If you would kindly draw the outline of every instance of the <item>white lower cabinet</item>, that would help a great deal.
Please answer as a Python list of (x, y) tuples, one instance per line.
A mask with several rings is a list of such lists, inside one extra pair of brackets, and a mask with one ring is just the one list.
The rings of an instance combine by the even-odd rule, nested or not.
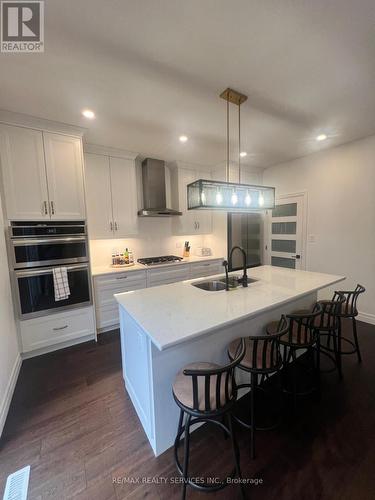
[(190, 264), (179, 264), (174, 266), (163, 268), (149, 269), (148, 272), (147, 284), (149, 288), (150, 287), (172, 283), (185, 280), (190, 278)]
[(94, 311), (92, 306), (88, 307), (73, 309), (43, 317), (34, 318), (20, 322), (20, 329), (22, 342), (23, 352), (26, 353), (30, 351), (41, 350), (60, 344), (67, 342), (72, 343), (76, 339), (81, 339), (85, 337), (95, 337), (95, 328)]
[(224, 273), (224, 268), (222, 264), (223, 258), (219, 260), (214, 260), (207, 262), (199, 262), (191, 264), (191, 272), (190, 274), (191, 278), (196, 278), (218, 274)]
[(117, 272), (109, 274), (94, 276), (94, 287), (96, 310), (96, 324), (99, 331), (109, 330), (118, 327), (119, 323), (119, 309), (114, 294), (150, 287), (168, 284), (190, 279), (224, 273), (224, 269), (222, 265), (223, 258), (209, 260), (199, 261), (192, 263), (186, 263), (137, 271), (131, 271)]
[(116, 273), (94, 277), (95, 302), (96, 306), (96, 321), (98, 330), (104, 330), (119, 324), (119, 317), (118, 306), (113, 294), (146, 288), (147, 284), (146, 275), (146, 270), (134, 271), (120, 273)]

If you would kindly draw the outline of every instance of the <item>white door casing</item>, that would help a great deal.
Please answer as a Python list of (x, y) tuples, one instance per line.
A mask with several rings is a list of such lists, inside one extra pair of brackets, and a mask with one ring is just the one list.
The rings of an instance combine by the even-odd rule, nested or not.
[(276, 200), (276, 206), (274, 210), (268, 210), (265, 218), (266, 228), (265, 249), (266, 263), (272, 265), (297, 269), (306, 269), (306, 250), (307, 228), (307, 192), (302, 192), (278, 196)]

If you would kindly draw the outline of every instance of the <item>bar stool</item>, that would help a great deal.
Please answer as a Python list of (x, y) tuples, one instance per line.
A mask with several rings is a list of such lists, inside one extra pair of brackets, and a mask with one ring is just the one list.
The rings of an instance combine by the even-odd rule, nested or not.
[[(284, 374), (287, 374), (290, 361), (292, 361), (292, 390), (289, 390), (284, 381), (284, 392), (288, 393), (293, 395), (294, 410), (296, 410), (297, 404), (297, 397), (310, 394), (316, 390), (320, 391), (320, 340), (316, 326), (316, 322), (322, 314), (322, 306), (316, 302), (311, 312), (302, 311), (286, 315), (289, 320), (289, 328), (287, 334), (280, 338), (280, 344), (284, 347), (283, 358), (283, 366)], [(316, 376), (316, 382), (312, 384), (311, 388), (304, 391), (298, 390), (297, 383), (297, 350), (303, 350), (307, 353), (311, 352), (313, 363), (313, 370)], [(316, 361), (314, 361), (314, 356), (316, 350)]]
[[(337, 347), (339, 355), (339, 372), (342, 379), (342, 363), (341, 356), (357, 353), (358, 363), (362, 361), (358, 339), (357, 332), (356, 316), (358, 315), (357, 302), (360, 295), (365, 292), (365, 288), (358, 283), (354, 291), (336, 291), (335, 294), (342, 294), (345, 298), (345, 302), (342, 306), (341, 311), (339, 314), (338, 343)], [(347, 338), (342, 336), (342, 318), (351, 319), (352, 321), (352, 327), (354, 342)], [(351, 345), (353, 349), (349, 350), (342, 350), (342, 342), (343, 341)]]
[[(223, 430), (226, 437), (230, 436), (234, 461), (234, 468), (228, 476), (233, 479), (236, 475), (240, 480), (242, 479), (239, 460), (239, 450), (234, 435), (232, 421), (232, 410), (237, 398), (237, 388), (234, 375), (235, 368), (241, 361), (245, 354), (245, 340), (241, 341), (233, 361), (225, 366), (220, 366), (216, 364), (200, 362), (185, 366), (177, 375), (173, 387), (173, 395), (176, 403), (180, 409), (180, 415), (177, 433), (174, 445), (174, 456), (177, 469), (184, 479), (183, 486), (182, 499), (186, 498), (187, 483), (193, 488), (202, 491), (211, 492), (223, 489), (228, 483), (224, 481), (210, 485), (206, 483), (197, 483), (188, 477), (189, 457), (190, 428), (193, 424), (203, 422), (215, 424)], [(184, 453), (183, 466), (181, 466), (178, 456), (178, 449), (181, 437), (184, 432)], [(239, 481), (242, 499), (244, 497), (244, 485)]]
[[(331, 372), (337, 369), (339, 373), (339, 378), (342, 378), (341, 371), (340, 355), (338, 349), (338, 341), (340, 321), (340, 314), (342, 307), (345, 302), (345, 297), (341, 292), (336, 292), (332, 300), (321, 300), (317, 302), (313, 310), (314, 311), (319, 305), (321, 309), (321, 314), (315, 322), (317, 333), (319, 337), (319, 342), (320, 350), (319, 355), (325, 355), (332, 361), (334, 365), (333, 369), (320, 370), (326, 372)], [(321, 341), (323, 336), (327, 336), (327, 345), (329, 346), (331, 338), (333, 341), (333, 350), (323, 345)]]
[[(248, 423), (234, 415), (234, 419), (247, 429), (250, 429), (250, 453), (252, 460), (255, 456), (255, 430), (269, 430), (276, 427), (275, 425), (267, 427), (256, 427), (255, 416), (255, 390), (259, 389), (258, 382), (259, 375), (262, 382), (269, 378), (272, 374), (279, 373), (282, 363), (282, 358), (280, 350), (280, 338), (288, 332), (288, 323), (284, 314), (277, 323), (276, 331), (271, 333), (266, 326), (266, 335), (256, 335), (246, 337), (246, 353), (242, 360), (238, 365), (238, 369), (250, 373), (250, 383), (244, 383), (237, 386), (238, 389), (243, 388), (250, 388), (250, 422)], [(229, 344), (228, 349), (228, 355), (231, 360), (235, 359), (235, 354), (242, 339), (236, 339)]]

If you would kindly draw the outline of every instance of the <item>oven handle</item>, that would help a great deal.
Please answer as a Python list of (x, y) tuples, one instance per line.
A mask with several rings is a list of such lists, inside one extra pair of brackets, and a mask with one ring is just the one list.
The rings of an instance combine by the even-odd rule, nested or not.
[[(15, 271), (15, 274), (16, 278), (30, 277), (42, 275), (52, 274), (53, 272), (53, 266), (52, 268), (44, 269), (39, 269), (31, 271)], [(83, 264), (83, 265), (61, 266), (56, 266), (57, 268), (60, 267), (66, 267), (68, 272), (73, 271), (71, 272), (87, 269), (88, 271), (89, 267), (89, 264)]]
[(35, 245), (52, 244), (56, 243), (60, 244), (67, 243), (73, 243), (77, 242), (86, 241), (86, 236), (78, 236), (76, 237), (66, 237), (62, 238), (54, 237), (48, 238), (28, 239), (24, 239), (16, 240), (12, 239), (13, 246), (28, 246)]

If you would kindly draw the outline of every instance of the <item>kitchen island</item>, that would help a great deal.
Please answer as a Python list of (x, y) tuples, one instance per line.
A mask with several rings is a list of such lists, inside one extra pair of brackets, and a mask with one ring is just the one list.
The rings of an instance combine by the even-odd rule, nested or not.
[[(123, 375), (126, 388), (156, 456), (161, 454), (173, 444), (177, 427), (179, 412), (172, 395), (172, 385), (177, 372), (188, 363), (202, 361), (224, 364), (228, 361), (226, 350), (231, 340), (242, 336), (260, 334), (267, 323), (279, 319), (281, 314), (311, 307), (317, 298), (317, 291), (344, 280), (345, 277), (326, 274), (294, 270), (269, 266), (262, 266), (248, 270), (248, 276), (252, 281), (247, 288), (240, 287), (229, 291), (206, 291), (194, 286), (196, 282), (207, 281), (208, 277), (123, 293), (115, 295), (120, 309), (120, 320)], [(230, 275), (241, 275), (237, 272)]]

